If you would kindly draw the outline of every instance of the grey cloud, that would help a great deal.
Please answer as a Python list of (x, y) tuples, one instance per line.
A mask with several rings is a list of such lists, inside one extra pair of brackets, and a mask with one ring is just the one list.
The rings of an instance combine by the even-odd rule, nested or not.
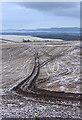
[(80, 17), (80, 3), (78, 2), (23, 2), (19, 3), (16, 3), (22, 7), (24, 7), (28, 9), (34, 9), (39, 11), (43, 11), (48, 13), (52, 12), (51, 13), (58, 16), (63, 16), (74, 17), (78, 17), (76, 18)]

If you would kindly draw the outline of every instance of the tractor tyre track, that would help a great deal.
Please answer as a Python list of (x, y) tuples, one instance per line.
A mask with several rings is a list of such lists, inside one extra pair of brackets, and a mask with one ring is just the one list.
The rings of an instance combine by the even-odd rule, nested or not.
[[(82, 99), (82, 94), (78, 93), (68, 93), (62, 92), (50, 91), (42, 89), (36, 87), (36, 81), (39, 75), (40, 69), (41, 65), (40, 67), (38, 53), (36, 53), (35, 56), (35, 64), (33, 69), (31, 73), (26, 79), (21, 82), (16, 86), (11, 89), (15, 91), (19, 94), (21, 94), (28, 97), (28, 96), (31, 97), (39, 99), (49, 100), (54, 101), (58, 99), (64, 100), (75, 101), (81, 101)], [(66, 72), (68, 72), (67, 70)]]

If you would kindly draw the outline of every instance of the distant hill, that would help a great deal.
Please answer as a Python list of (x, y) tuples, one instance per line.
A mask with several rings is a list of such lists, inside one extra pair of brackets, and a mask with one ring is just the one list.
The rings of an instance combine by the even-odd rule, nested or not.
[(0, 34), (5, 35), (23, 35), (27, 36), (28, 35), (41, 38), (54, 39), (70, 40), (80, 40), (80, 28), (76, 27), (62, 27), (60, 28), (46, 28), (32, 29), (2, 29), (4, 30), (0, 31)]
[(54, 28), (45, 28), (33, 29), (2, 29), (2, 31), (80, 31), (80, 28), (78, 27), (66, 27), (56, 28), (52, 27)]
[(35, 30), (42, 31), (54, 31), (58, 30), (61, 31), (63, 30), (66, 31), (64, 30), (69, 31), (67, 30), (71, 31), (71, 30), (75, 31), (76, 29), (76, 31), (81, 29), (77, 27), (62, 27), (60, 28), (45, 28), (37, 29)]

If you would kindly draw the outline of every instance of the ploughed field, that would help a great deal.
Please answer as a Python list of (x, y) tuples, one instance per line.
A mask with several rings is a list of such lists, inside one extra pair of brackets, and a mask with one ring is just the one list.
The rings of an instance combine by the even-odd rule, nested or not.
[[(72, 97), (67, 99), (68, 93), (72, 95), (81, 94), (80, 81), (80, 43), (77, 41), (69, 42), (61, 41), (59, 42), (36, 42), (16, 43), (3, 43), (2, 46), (2, 82), (0, 86), (1, 93), (2, 97), (2, 117), (21, 117), (25, 118), (32, 117), (54, 117), (73, 118), (80, 118), (80, 99), (73, 98)], [(59, 96), (55, 96), (55, 91), (59, 93), (56, 93)], [(45, 98), (45, 94), (47, 94), (48, 97), (49, 98)], [(34, 68), (35, 73), (34, 71), (33, 75), (32, 72)], [(29, 85), (32, 86), (28, 90)], [(32, 76), (28, 76), (32, 74), (32, 75)]]

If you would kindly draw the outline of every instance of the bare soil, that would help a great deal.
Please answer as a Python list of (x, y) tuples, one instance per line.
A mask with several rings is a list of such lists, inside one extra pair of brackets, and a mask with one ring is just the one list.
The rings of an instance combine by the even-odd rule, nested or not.
[(80, 113), (80, 101), (75, 100), (57, 99), (54, 101), (35, 98), (31, 95), (30, 97), (28, 96), (23, 96), (23, 94), (18, 94), (14, 92), (9, 91), (9, 89), (13, 87), (16, 83), (21, 81), (29, 76), (29, 75), (32, 71), (34, 64), (34, 56), (37, 51), (38, 53), (40, 65), (40, 73), (37, 80), (36, 81), (36, 87), (39, 89), (44, 90), (61, 92), (70, 93), (81, 93), (80, 82), (80, 45), (79, 41), (68, 42), (60, 41), (58, 42), (41, 42), (11, 43), (3, 43), (2, 46), (2, 81), (0, 85), (1, 94), (2, 98), (2, 117), (12, 117), (17, 118), (21, 117), (22, 118), (45, 117), (49, 117), (76, 118), (81, 118)]

